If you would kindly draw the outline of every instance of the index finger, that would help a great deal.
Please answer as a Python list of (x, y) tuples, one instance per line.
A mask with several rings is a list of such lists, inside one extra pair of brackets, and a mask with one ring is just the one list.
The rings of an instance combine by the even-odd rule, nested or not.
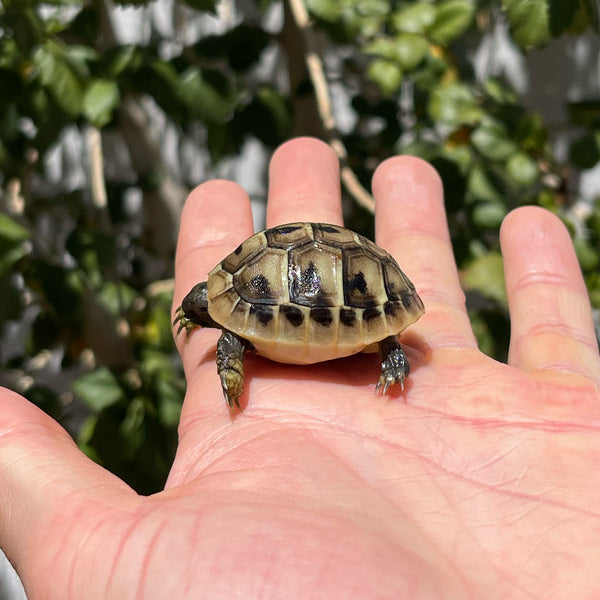
[[(230, 181), (214, 180), (203, 184), (192, 191), (185, 203), (182, 215), (175, 264), (175, 286), (173, 312), (179, 307), (184, 296), (199, 282), (206, 281), (208, 272), (243, 241), (253, 233), (252, 213), (248, 196), (240, 186)], [(176, 342), (188, 377), (198, 363), (206, 347), (206, 336), (217, 336), (217, 331), (200, 328), (186, 340), (185, 334), (176, 335)]]

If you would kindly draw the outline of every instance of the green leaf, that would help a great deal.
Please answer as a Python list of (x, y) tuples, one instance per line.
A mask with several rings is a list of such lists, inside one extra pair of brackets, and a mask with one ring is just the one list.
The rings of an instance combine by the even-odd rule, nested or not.
[(532, 185), (538, 179), (538, 170), (537, 163), (529, 155), (522, 152), (518, 152), (509, 158), (506, 165), (507, 173), (512, 180), (519, 185), (524, 186)]
[(469, 0), (446, 0), (437, 4), (437, 12), (435, 20), (428, 32), (431, 39), (438, 44), (445, 46), (461, 35), (469, 28), (473, 21), (475, 10), (474, 3)]
[(131, 308), (132, 304), (138, 296), (135, 290), (122, 281), (104, 281), (101, 288), (97, 291), (96, 296), (102, 307), (110, 314), (115, 317), (121, 315)]
[(467, 199), (472, 202), (481, 202), (498, 203), (504, 201), (504, 196), (502, 188), (498, 178), (493, 176), (490, 172), (484, 169), (480, 166), (475, 166), (470, 172), (467, 179)]
[(461, 274), (461, 279), (462, 283), (466, 289), (477, 290), (483, 295), (499, 302), (506, 307), (506, 294), (503, 270), (503, 263), (501, 254), (498, 252), (489, 252), (491, 253), (481, 255), (472, 260), (467, 267)]
[(509, 138), (505, 126), (499, 121), (487, 118), (475, 130), (471, 137), (472, 144), (482, 155), (491, 160), (496, 161), (502, 161), (506, 160), (513, 154), (517, 152), (517, 147), (514, 141)]
[(410, 33), (400, 33), (394, 39), (394, 54), (403, 70), (411, 70), (418, 66), (423, 60), (429, 51), (429, 42), (423, 37), (419, 35)]
[(401, 9), (393, 13), (391, 17), (391, 23), (396, 30), (402, 32), (420, 34), (425, 33), (431, 25), (435, 22), (436, 16), (436, 9), (434, 5), (423, 2), (417, 2)]
[(105, 71), (109, 76), (116, 77), (126, 71), (139, 68), (143, 60), (143, 53), (140, 47), (132, 45), (125, 45), (112, 48), (105, 53)]
[(341, 18), (343, 11), (343, 6), (336, 0), (307, 0), (306, 3), (308, 9), (312, 14), (325, 21), (330, 22), (336, 22)]
[(467, 124), (472, 125), (478, 122), (484, 114), (482, 109), (479, 104), (478, 97), (468, 85), (464, 83), (451, 83), (438, 86), (432, 92), (429, 105), (429, 112), (432, 120), (453, 126), (458, 126)]
[(84, 95), (83, 102), (83, 113), (93, 125), (100, 128), (107, 124), (112, 118), (112, 114), (115, 108), (119, 105), (120, 99), (119, 87), (112, 81), (105, 79), (97, 79), (91, 81)]
[(35, 51), (33, 57), (34, 64), (38, 71), (42, 85), (48, 89), (54, 102), (66, 113), (73, 118), (81, 114), (82, 104), (82, 92), (80, 82), (74, 72), (58, 51), (55, 44), (47, 43)]
[(513, 105), (518, 102), (518, 96), (514, 89), (505, 82), (496, 78), (490, 78), (484, 81), (484, 85), (485, 93), (498, 104)]
[(232, 107), (230, 103), (210, 84), (204, 79), (200, 70), (196, 68), (191, 68), (182, 73), (177, 85), (177, 95), (181, 102), (188, 107), (191, 112), (196, 118), (207, 119), (221, 123), (225, 122), (231, 113)]
[(396, 92), (400, 86), (402, 79), (402, 71), (396, 63), (385, 59), (377, 59), (370, 62), (367, 72), (368, 76), (378, 85), (384, 94), (390, 95)]
[(363, 48), (363, 52), (368, 55), (373, 55), (393, 61), (397, 61), (401, 68), (407, 70), (412, 70), (421, 63), (429, 50), (429, 43), (424, 37), (414, 34), (407, 34), (401, 33), (393, 38), (382, 35), (377, 36), (374, 40)]
[(472, 222), (481, 230), (497, 230), (499, 227), (507, 212), (507, 208), (503, 201), (499, 201), (495, 202), (488, 202), (476, 204), (473, 208), (472, 215)]
[(15, 263), (28, 254), (29, 250), (24, 243), (31, 237), (29, 231), (5, 214), (0, 213), (0, 276), (12, 268)]
[(390, 36), (379, 35), (363, 48), (364, 54), (377, 56), (389, 59), (391, 60), (395, 58), (396, 50), (396, 46), (394, 41)]
[(123, 391), (117, 380), (110, 370), (104, 366), (92, 372), (81, 376), (73, 382), (73, 390), (90, 409), (95, 412), (99, 412), (119, 402), (125, 398)]
[(503, 0), (502, 5), (508, 19), (512, 36), (519, 45), (525, 49), (546, 44), (553, 37), (557, 37), (574, 26), (579, 30), (588, 20), (581, 21), (585, 15), (585, 11), (580, 0)]
[(389, 0), (361, 0), (355, 3), (353, 7), (360, 16), (365, 17), (383, 17), (389, 14), (390, 5)]
[(536, 46), (540, 46), (548, 42), (550, 37), (548, 22), (548, 4), (547, 0), (503, 0), (502, 5), (508, 19), (511, 33), (515, 41), (523, 48), (530, 48)]
[(515, 136), (519, 142), (519, 146), (525, 150), (533, 153), (537, 153), (541, 154), (545, 152), (547, 143), (548, 133), (540, 115), (535, 113), (526, 113), (519, 118)]
[(90, 77), (90, 73), (89, 62), (98, 62), (99, 56), (97, 51), (89, 46), (73, 44), (64, 48), (64, 57), (77, 76), (81, 81)]

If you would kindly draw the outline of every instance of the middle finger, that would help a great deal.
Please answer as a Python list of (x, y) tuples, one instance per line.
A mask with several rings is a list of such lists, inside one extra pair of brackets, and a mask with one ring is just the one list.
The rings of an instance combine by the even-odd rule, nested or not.
[(269, 199), (267, 209), (267, 227), (293, 222), (304, 221), (322, 222), (341, 225), (343, 222), (338, 158), (328, 145), (314, 138), (298, 138), (284, 144), (278, 148), (271, 159), (269, 175)]

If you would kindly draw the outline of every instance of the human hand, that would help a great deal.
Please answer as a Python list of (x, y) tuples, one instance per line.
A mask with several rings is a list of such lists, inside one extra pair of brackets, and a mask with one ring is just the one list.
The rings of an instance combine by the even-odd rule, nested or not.
[[(467, 317), (447, 231), (440, 180), (424, 162), (406, 157), (383, 162), (374, 178), (377, 242), (394, 254), (424, 300), (427, 313), (401, 337), (412, 369), (404, 390), (392, 389), (384, 397), (373, 394), (379, 368), (377, 355), (362, 355), (310, 366), (288, 366), (248, 356), (244, 413), (230, 412), (223, 400), (213, 358), (218, 331), (205, 329), (177, 339), (189, 384), (181, 418), (179, 448), (165, 491), (149, 497), (139, 497), (121, 481), (87, 459), (55, 422), (18, 396), (5, 390), (0, 401), (0, 542), (23, 578), (30, 600), (209, 598), (406, 598), (417, 599), (452, 598), (597, 598), (600, 585), (600, 362), (586, 292), (567, 232), (555, 217), (536, 207), (519, 208), (504, 220), (501, 237), (512, 326), (509, 365), (498, 364), (478, 351)], [(184, 209), (177, 260), (175, 307), (191, 287), (253, 230), (247, 195), (234, 183), (213, 181), (193, 191)], [(272, 159), (267, 225), (303, 220), (342, 223), (337, 159), (325, 144), (305, 138), (284, 144)]]

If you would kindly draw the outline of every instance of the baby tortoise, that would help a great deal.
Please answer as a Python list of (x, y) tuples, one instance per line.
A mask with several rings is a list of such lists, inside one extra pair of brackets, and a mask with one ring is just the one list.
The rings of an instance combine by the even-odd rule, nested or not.
[(359, 234), (340, 226), (320, 223), (293, 223), (272, 228), (252, 235), (209, 273), (207, 281), (197, 284), (184, 299), (176, 314), (174, 325), (179, 324), (178, 334), (184, 328), (188, 335), (198, 326), (222, 329), (222, 333), (217, 345), (216, 363), (226, 401), (230, 407), (238, 406), (244, 379), (244, 353), (249, 350), (280, 363), (309, 364), (378, 349), (382, 360), (382, 372), (375, 389), (386, 393), (389, 386), (400, 383), (402, 389), (410, 367), (396, 336), (424, 314), (424, 305), (413, 285), (390, 254)]

